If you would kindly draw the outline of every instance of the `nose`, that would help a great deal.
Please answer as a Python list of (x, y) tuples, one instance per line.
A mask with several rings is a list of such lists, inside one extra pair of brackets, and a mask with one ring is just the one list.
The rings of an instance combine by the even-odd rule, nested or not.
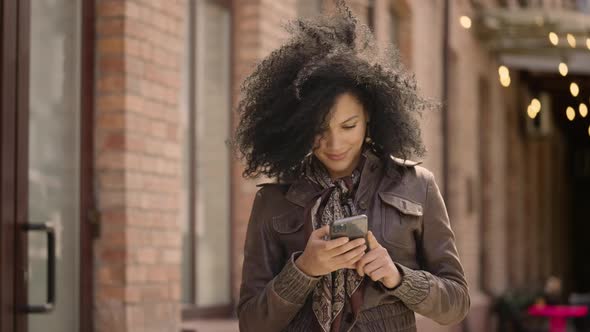
[(340, 138), (338, 134), (331, 130), (326, 130), (323, 135), (322, 139), (325, 143), (326, 148), (330, 150), (334, 150), (338, 147), (340, 142)]

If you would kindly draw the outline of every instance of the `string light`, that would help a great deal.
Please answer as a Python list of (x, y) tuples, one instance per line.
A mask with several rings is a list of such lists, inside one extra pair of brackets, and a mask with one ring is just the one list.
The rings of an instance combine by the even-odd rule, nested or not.
[(559, 42), (559, 39), (557, 34), (553, 32), (550, 32), (549, 35), (549, 39), (552, 45), (557, 46)]
[(503, 65), (498, 68), (498, 70), (500, 82), (502, 86), (507, 87), (510, 85), (511, 81), (509, 73), (509, 69), (505, 66)]
[(568, 67), (566, 63), (561, 62), (559, 65), (559, 71), (561, 75), (565, 77), (568, 73)]
[(511, 83), (511, 81), (510, 77), (501, 77), (500, 80), (501, 85), (504, 87), (509, 87)]
[(470, 29), (472, 25), (472, 23), (471, 19), (467, 16), (461, 16), (460, 19), (460, 23), (464, 29)]
[(541, 105), (540, 101), (536, 98), (532, 98), (531, 102), (527, 108), (527, 115), (532, 119), (536, 118), (541, 109)]
[(585, 118), (587, 116), (588, 112), (588, 108), (585, 103), (581, 103), (579, 106), (579, 112), (581, 116), (581, 117)]
[(509, 76), (509, 69), (505, 66), (503, 65), (499, 67), (498, 71), (500, 76)]
[(576, 39), (572, 34), (568, 33), (566, 39), (567, 37), (568, 44), (571, 46), (569, 47), (575, 48), (576, 46)]
[(579, 86), (574, 82), (573, 81), (570, 85), (570, 91), (572, 95), (572, 96), (577, 97), (579, 93)]
[(576, 114), (574, 109), (570, 106), (568, 106), (566, 111), (566, 115), (569, 120), (572, 121), (575, 119), (575, 114)]
[(532, 119), (533, 119), (537, 116), (538, 112), (535, 112), (535, 111), (531, 105), (530, 104), (527, 108), (527, 115)]

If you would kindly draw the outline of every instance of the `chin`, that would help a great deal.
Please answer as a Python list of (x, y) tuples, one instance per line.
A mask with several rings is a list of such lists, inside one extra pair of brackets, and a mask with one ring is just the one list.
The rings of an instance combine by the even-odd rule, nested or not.
[(327, 160), (323, 162), (328, 171), (333, 174), (341, 174), (345, 172), (349, 169), (351, 165), (351, 161), (335, 161)]

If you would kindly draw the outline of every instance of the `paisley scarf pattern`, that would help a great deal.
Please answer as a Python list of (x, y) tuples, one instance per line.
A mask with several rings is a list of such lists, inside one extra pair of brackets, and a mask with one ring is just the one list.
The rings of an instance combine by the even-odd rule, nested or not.
[[(313, 202), (311, 210), (311, 222), (314, 230), (333, 223), (336, 220), (347, 217), (357, 215), (357, 210), (353, 202), (355, 189), (360, 181), (361, 172), (358, 167), (353, 172), (351, 176), (332, 180), (324, 165), (311, 155), (305, 165), (305, 177), (320, 190), (319, 198)], [(312, 293), (312, 309), (323, 332), (328, 332), (340, 325), (334, 321), (339, 319), (346, 302), (360, 286), (363, 280), (355, 270), (342, 269), (323, 276)]]

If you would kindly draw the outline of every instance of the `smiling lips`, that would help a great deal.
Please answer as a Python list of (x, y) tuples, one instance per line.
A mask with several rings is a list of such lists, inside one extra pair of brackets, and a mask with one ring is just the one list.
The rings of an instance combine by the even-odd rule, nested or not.
[(345, 153), (337, 154), (330, 154), (326, 153), (326, 155), (328, 158), (329, 159), (335, 161), (341, 160), (345, 158), (347, 152), (343, 152)]

